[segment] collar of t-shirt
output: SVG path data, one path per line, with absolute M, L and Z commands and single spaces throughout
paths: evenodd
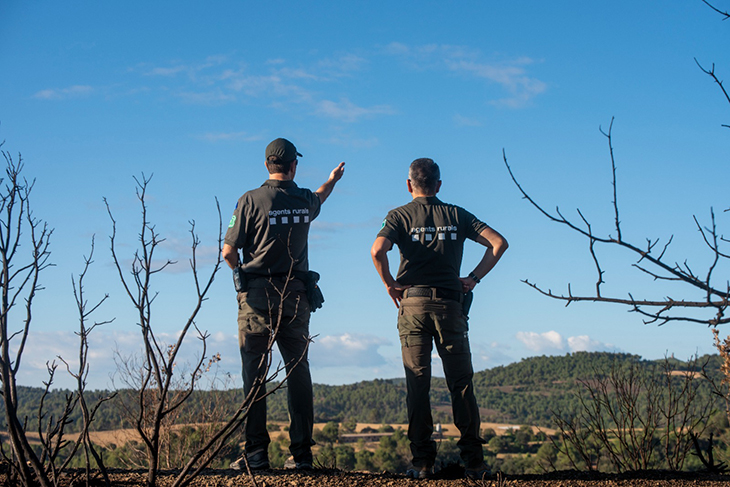
M 292 180 L 280 180 L 268 179 L 261 185 L 264 186 L 274 187 L 281 188 L 285 188 L 283 189 L 297 187 L 296 183 Z
M 415 202 L 424 205 L 430 205 L 439 204 L 442 202 L 435 196 L 420 196 L 422 197 L 417 197 L 412 200 Z

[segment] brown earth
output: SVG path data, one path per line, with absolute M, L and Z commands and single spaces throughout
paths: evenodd
M 321 469 L 302 473 L 280 469 L 256 473 L 255 482 L 247 475 L 233 470 L 208 470 L 191 481 L 191 487 L 229 487 L 248 486 L 271 487 L 399 487 L 459 487 L 463 486 L 498 487 L 514 486 L 525 487 L 717 487 L 730 485 L 730 476 L 704 473 L 675 473 L 655 471 L 619 475 L 593 474 L 574 472 L 560 472 L 542 475 L 522 475 L 495 477 L 482 481 L 475 481 L 462 478 L 463 473 L 457 470 L 439 473 L 434 480 L 410 480 L 401 475 L 360 473 Z M 111 481 L 114 486 L 144 486 L 146 475 L 145 471 L 112 470 Z M 76 471 L 77 477 L 66 476 L 60 484 L 67 487 L 85 485 L 82 471 Z M 162 472 L 159 477 L 158 486 L 171 487 L 177 472 Z M 91 485 L 96 486 L 105 485 L 98 477 Z M 0 474 L 0 484 L 5 484 L 4 479 Z

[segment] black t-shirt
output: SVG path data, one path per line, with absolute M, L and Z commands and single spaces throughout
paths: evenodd
M 308 234 L 311 221 L 318 216 L 321 205 L 319 197 L 309 189 L 299 188 L 294 181 L 267 180 L 261 187 L 245 193 L 238 201 L 224 239 L 225 243 L 242 250 L 243 257 L 242 269 L 247 273 L 266 275 L 284 274 L 288 273 L 294 259 L 293 271 L 308 272 Z
M 441 202 L 436 196 L 414 198 L 409 204 L 390 210 L 378 235 L 386 238 L 399 247 L 401 261 L 396 280 L 403 285 L 438 287 L 461 291 L 462 286 L 459 280 L 464 243 L 467 238 L 473 240 L 488 226 L 462 207 Z

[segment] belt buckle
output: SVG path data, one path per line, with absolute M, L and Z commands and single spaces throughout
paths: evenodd
M 433 288 L 412 287 L 408 289 L 406 293 L 406 297 L 424 297 L 433 298 L 434 293 Z

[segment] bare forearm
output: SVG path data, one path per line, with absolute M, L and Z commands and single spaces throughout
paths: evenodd
M 399 307 L 400 302 L 403 298 L 403 292 L 409 286 L 403 286 L 394 279 L 390 271 L 387 253 L 391 250 L 393 245 L 391 241 L 384 237 L 377 237 L 371 249 L 371 255 L 374 265 L 384 284 L 389 295 L 393 301 L 396 307 Z
M 319 197 L 321 203 L 324 203 L 329 196 L 332 192 L 335 186 L 336 182 L 331 180 L 329 180 L 321 186 L 315 192 Z
M 388 287 L 392 286 L 395 281 L 390 271 L 389 267 L 389 263 L 386 252 L 380 252 L 376 253 L 372 253 L 372 258 L 374 265 L 384 284 Z
M 486 247 L 485 253 L 481 260 L 469 275 L 470 276 L 460 278 L 464 292 L 468 292 L 474 289 L 477 283 L 492 270 L 499 261 L 508 247 L 508 244 L 505 238 L 491 228 L 488 227 L 481 232 L 476 241 Z
M 228 244 L 224 244 L 222 251 L 222 256 L 225 261 L 231 269 L 235 269 L 238 265 L 239 261 L 238 256 L 238 251 L 232 246 Z
M 319 189 L 315 191 L 319 198 L 321 203 L 324 203 L 329 196 L 332 192 L 336 184 L 342 177 L 344 173 L 344 169 L 345 163 L 341 162 L 330 174 L 328 179 Z

